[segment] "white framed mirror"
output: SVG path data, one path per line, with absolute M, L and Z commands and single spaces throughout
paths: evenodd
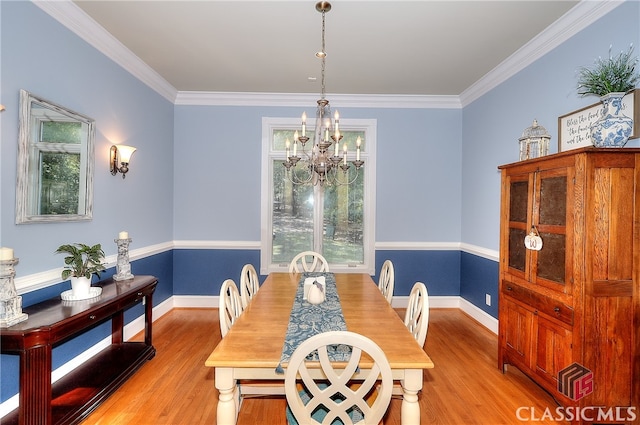
M 16 224 L 92 220 L 95 120 L 37 96 L 25 90 L 20 90 L 20 111 L 16 206 Z

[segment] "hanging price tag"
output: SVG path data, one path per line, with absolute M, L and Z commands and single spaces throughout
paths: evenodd
M 537 231 L 533 226 L 531 232 L 525 237 L 524 242 L 526 249 L 538 251 L 542 249 L 543 245 L 542 240 Z

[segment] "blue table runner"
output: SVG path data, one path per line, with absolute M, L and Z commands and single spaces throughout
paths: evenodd
M 276 369 L 276 373 L 284 373 L 281 363 L 288 361 L 295 350 L 301 343 L 310 337 L 320 333 L 331 331 L 343 331 L 347 329 L 336 287 L 335 277 L 333 273 L 321 272 L 306 272 L 301 274 L 291 312 L 280 361 Z M 304 291 L 304 282 L 306 278 L 325 276 L 325 300 L 322 304 L 313 305 L 303 299 Z M 336 361 L 347 361 L 350 356 L 350 347 L 336 345 L 330 358 Z

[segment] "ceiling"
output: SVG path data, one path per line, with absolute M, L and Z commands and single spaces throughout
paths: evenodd
M 381 1 L 335 0 L 326 16 L 326 93 L 401 95 L 459 95 L 576 5 L 578 1 L 452 1 Z M 264 1 L 187 1 L 151 0 L 117 1 L 75 0 L 78 6 L 178 91 L 201 92 L 316 93 L 321 89 L 321 62 L 314 54 L 321 49 L 322 14 L 316 11 L 314 0 Z

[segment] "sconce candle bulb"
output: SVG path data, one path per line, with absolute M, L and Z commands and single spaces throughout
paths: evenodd
M 118 172 L 122 173 L 123 180 L 125 178 L 126 174 L 129 170 L 128 166 L 132 155 L 136 150 L 136 148 L 130 146 L 122 145 L 112 145 L 110 151 L 110 170 L 111 174 L 115 176 Z M 118 162 L 120 162 L 121 166 L 118 166 Z

